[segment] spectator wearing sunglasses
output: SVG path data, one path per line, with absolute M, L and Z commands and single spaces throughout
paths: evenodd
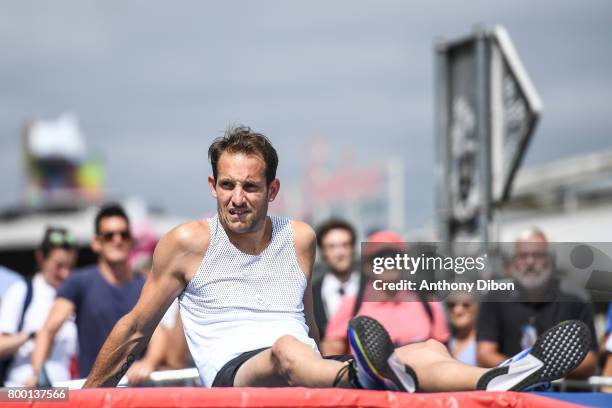
M 95 219 L 95 236 L 91 243 L 91 248 L 98 256 L 97 264 L 76 271 L 59 289 L 52 309 L 42 331 L 37 335 L 35 351 L 32 358 L 33 374 L 26 385 L 35 387 L 39 382 L 40 370 L 48 354 L 60 327 L 72 314 L 76 315 L 79 351 L 78 360 L 78 372 L 80 377 L 87 376 L 104 341 L 117 321 L 134 307 L 144 284 L 144 278 L 131 270 L 128 260 L 133 243 L 128 217 L 120 205 L 110 204 L 101 208 Z M 145 377 L 155 368 L 160 350 L 165 348 L 163 336 L 153 336 L 147 355 L 142 361 L 132 367 Z
M 478 310 L 478 304 L 473 294 L 465 292 L 452 292 L 446 301 L 452 336 L 449 342 L 449 351 L 454 358 L 466 364 L 473 365 L 477 365 L 476 356 L 476 326 Z
M 12 387 L 22 386 L 32 374 L 31 356 L 34 348 L 34 339 L 38 330 L 42 328 L 56 297 L 56 291 L 69 276 L 75 264 L 77 253 L 75 236 L 64 228 L 48 227 L 45 232 L 42 242 L 35 253 L 36 260 L 40 269 L 33 278 L 14 283 L 7 291 L 0 308 L 0 357 L 4 359 L 2 363 L 3 367 L 4 385 Z M 77 335 L 74 321 L 69 314 L 59 327 L 44 368 L 47 376 L 51 381 L 64 381 L 70 379 L 70 359 L 76 352 Z

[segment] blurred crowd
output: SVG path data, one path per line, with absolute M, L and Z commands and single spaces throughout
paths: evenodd
M 532 228 L 517 237 L 504 272 L 526 296 L 540 301 L 488 301 L 468 292 L 454 292 L 440 302 L 418 291 L 409 294 L 410 302 L 397 291 L 372 292 L 371 279 L 397 280 L 400 270 L 375 276 L 369 272 L 373 258 L 406 251 L 406 242 L 397 232 L 382 230 L 369 236 L 361 254 L 361 262 L 357 261 L 357 233 L 351 224 L 341 219 L 330 219 L 317 227 L 317 236 L 322 272 L 312 282 L 314 315 L 321 334 L 320 352 L 325 355 L 348 354 L 347 327 L 352 316 L 363 315 L 374 317 L 387 328 L 393 342 L 400 345 L 434 339 L 445 344 L 453 356 L 464 363 L 493 368 L 533 344 L 538 336 L 561 321 L 576 319 L 585 322 L 592 330 L 591 352 L 569 377 L 582 380 L 596 374 L 612 377 L 612 307 L 608 307 L 607 331 L 598 339 L 595 334 L 593 305 L 566 290 L 553 272 L 555 265 L 545 233 Z M 151 270 L 157 237 L 151 234 L 133 232 L 128 216 L 119 205 L 109 204 L 100 209 L 94 223 L 95 236 L 90 244 L 98 259 L 98 263 L 73 271 L 78 256 L 75 236 L 65 228 L 53 226 L 47 228 L 35 255 L 39 270 L 30 279 L 0 266 L 0 384 L 6 386 L 47 386 L 52 383 L 87 376 L 104 341 L 113 327 L 135 304 Z M 185 340 L 178 304 L 176 300 L 162 316 L 146 350 L 138 356 L 126 374 L 131 385 L 145 383 L 153 371 L 189 367 L 193 365 Z

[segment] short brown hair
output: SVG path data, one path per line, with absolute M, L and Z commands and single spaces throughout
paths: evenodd
M 317 243 L 320 248 L 322 247 L 322 242 L 325 236 L 332 230 L 337 229 L 341 229 L 346 231 L 350 233 L 351 239 L 351 244 L 354 245 L 356 241 L 356 234 L 355 230 L 352 225 L 348 222 L 344 220 L 340 219 L 332 218 L 319 225 L 317 229 Z
M 268 184 L 275 179 L 278 162 L 278 156 L 276 151 L 267 137 L 262 134 L 254 132 L 248 127 L 245 126 L 229 127 L 223 137 L 216 138 L 210 146 L 208 150 L 208 156 L 212 166 L 213 176 L 216 184 L 218 171 L 218 161 L 222 153 L 240 153 L 259 156 L 264 161 L 266 178 Z

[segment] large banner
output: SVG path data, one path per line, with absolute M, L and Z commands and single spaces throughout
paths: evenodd
M 484 242 L 489 239 L 489 228 L 493 210 L 507 199 L 511 191 L 512 182 L 533 132 L 542 107 L 542 103 L 529 78 L 507 33 L 503 27 L 497 26 L 491 30 L 481 29 L 472 35 L 456 41 L 438 43 L 436 47 L 436 107 L 437 179 L 439 238 L 445 241 L 454 241 L 458 236 L 462 239 L 477 238 Z

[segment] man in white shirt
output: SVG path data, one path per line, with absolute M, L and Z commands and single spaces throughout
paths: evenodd
M 355 229 L 348 222 L 338 219 L 330 219 L 319 226 L 317 230 L 317 243 L 321 251 L 322 258 L 328 269 L 322 277 L 313 283 L 313 304 L 315 320 L 319 329 L 321 338 L 323 338 L 328 321 L 338 309 L 343 297 L 347 295 L 353 295 L 358 291 L 360 279 L 360 272 L 353 269 L 356 237 Z
M 23 278 L 19 274 L 5 267 L 0 265 L 0 302 L 1 302 L 3 295 L 10 286 L 14 283 L 21 280 Z
M 57 289 L 70 273 L 74 266 L 76 258 L 76 239 L 71 233 L 62 228 L 51 227 L 46 230 L 41 246 L 36 252 L 36 257 L 40 270 L 32 279 L 30 289 L 27 282 L 21 280 L 11 285 L 4 295 L 0 310 L 0 358 L 12 357 L 5 379 L 5 386 L 23 386 L 26 380 L 32 375 L 31 356 L 34 346 L 35 333 L 43 326 L 54 301 Z M 54 345 L 49 357 L 45 364 L 45 371 L 50 381 L 64 381 L 70 379 L 70 359 L 76 352 L 76 326 L 71 318 L 63 324 L 55 339 Z M 25 305 L 27 297 L 31 299 L 29 304 Z M 30 297 L 27 291 L 31 291 Z

